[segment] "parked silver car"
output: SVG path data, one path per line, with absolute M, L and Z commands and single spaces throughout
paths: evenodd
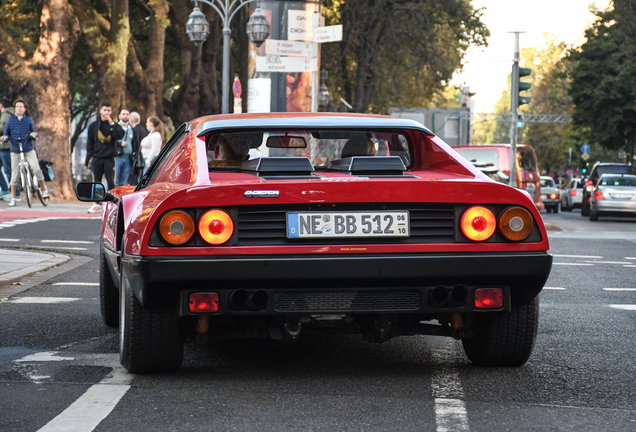
M 583 196 L 583 192 L 585 184 L 585 180 L 580 178 L 572 178 L 567 185 L 567 187 L 562 191 L 561 196 L 561 211 L 572 211 L 573 208 L 581 208 Z
M 558 213 L 559 209 L 559 204 L 561 199 L 560 194 L 560 190 L 556 186 L 554 179 L 548 176 L 540 176 L 541 190 L 541 199 L 545 206 L 545 208 L 548 213 L 551 212 Z
M 614 214 L 636 216 L 636 175 L 630 174 L 618 174 L 610 173 L 601 176 L 591 192 L 590 209 L 589 217 L 590 221 L 597 221 L 599 216 Z

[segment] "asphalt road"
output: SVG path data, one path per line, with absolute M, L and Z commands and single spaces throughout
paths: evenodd
M 99 220 L 48 220 L 0 228 L 0 247 L 35 248 L 73 254 L 74 260 L 49 271 L 50 279 L 0 303 L 0 431 L 75 430 L 95 431 L 317 430 L 528 431 L 636 431 L 636 221 L 604 220 L 593 223 L 575 213 L 544 214 L 545 221 L 563 230 L 550 231 L 551 252 L 555 255 L 553 271 L 541 296 L 540 331 L 533 357 L 520 368 L 478 368 L 465 359 L 460 343 L 450 339 L 426 336 L 397 338 L 383 344 L 370 344 L 357 336 L 343 335 L 323 337 L 303 335 L 294 346 L 281 346 L 268 340 L 238 340 L 203 346 L 187 344 L 183 368 L 175 374 L 129 376 L 118 364 L 118 332 L 103 325 L 99 314 L 97 261 Z M 21 281 L 25 289 L 34 284 L 33 277 Z

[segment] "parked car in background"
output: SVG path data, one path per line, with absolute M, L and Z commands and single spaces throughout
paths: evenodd
M 539 295 L 549 275 L 552 263 L 547 233 L 541 216 L 527 193 L 489 179 L 425 127 L 415 121 L 381 116 L 327 113 L 270 113 L 205 116 L 180 125 L 136 186 L 122 186 L 107 192 L 101 183 L 79 183 L 75 191 L 81 200 L 104 202 L 99 259 L 102 318 L 106 325 L 120 328 L 120 361 L 130 373 L 172 372 L 181 366 L 186 339 L 199 341 L 262 337 L 290 344 L 306 333 L 357 333 L 375 343 L 401 336 L 425 334 L 461 338 L 466 355 L 475 364 L 489 366 L 518 366 L 529 360 L 538 329 Z
M 600 216 L 611 215 L 632 216 L 636 216 L 636 175 L 626 174 L 617 174 L 612 173 L 602 175 L 592 191 L 590 204 L 589 221 L 597 221 Z
M 533 199 L 536 207 L 541 210 L 545 207 L 541 199 L 540 172 L 536 155 L 534 150 L 531 146 L 525 145 L 517 145 L 516 187 L 528 191 Z M 469 161 L 481 164 L 493 164 L 504 176 L 499 177 L 510 177 L 510 156 L 511 148 L 510 144 L 490 144 L 488 145 L 456 146 L 452 148 Z
M 636 171 L 633 165 L 629 164 L 596 162 L 591 170 L 583 192 L 581 211 L 581 216 L 589 216 L 590 212 L 591 193 L 594 186 L 595 186 L 602 175 L 607 173 L 630 174 L 636 174 Z
M 572 178 L 569 182 L 566 187 L 561 194 L 561 211 L 571 211 L 575 208 L 580 208 L 582 203 L 584 184 L 585 186 L 585 180 L 580 178 Z
M 558 213 L 559 209 L 560 202 L 561 196 L 561 191 L 557 187 L 553 178 L 548 176 L 540 176 L 541 190 L 541 199 L 545 206 L 546 211 L 548 212 Z

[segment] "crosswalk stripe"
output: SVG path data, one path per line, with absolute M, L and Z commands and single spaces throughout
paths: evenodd
M 81 300 L 81 298 L 57 297 L 17 297 L 9 300 L 8 299 L 8 303 L 29 304 L 50 304 L 67 303 Z

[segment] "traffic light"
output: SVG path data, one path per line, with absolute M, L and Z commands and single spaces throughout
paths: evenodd
M 582 175 L 585 176 L 587 173 L 589 165 L 589 162 L 581 161 L 581 162 L 580 166 Z
M 519 68 L 518 93 L 528 90 L 532 87 L 530 83 L 520 82 L 522 77 L 531 75 L 531 69 L 527 68 Z M 528 97 L 519 95 L 518 100 L 518 105 L 529 104 L 532 98 Z
M 517 127 L 519 128 L 523 128 L 524 126 L 524 115 L 520 113 L 520 114 L 517 115 Z

